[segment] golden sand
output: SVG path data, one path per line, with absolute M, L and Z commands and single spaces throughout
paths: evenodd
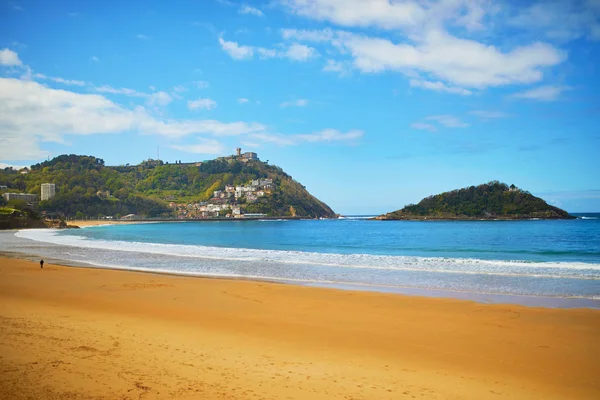
M 135 221 L 117 220 L 70 220 L 67 225 L 72 225 L 80 227 L 96 226 L 111 225 L 124 225 L 129 224 L 150 223 L 148 222 Z
M 600 399 L 600 311 L 532 308 L 510 305 L 487 305 L 464 301 L 325 289 L 258 282 L 193 278 L 107 270 L 64 267 L 46 264 L 42 271 L 36 263 L 0 257 L 0 399 L 416 399 Z

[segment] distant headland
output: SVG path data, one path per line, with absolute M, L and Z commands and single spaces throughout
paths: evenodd
M 180 220 L 278 218 L 332 218 L 337 216 L 330 207 L 310 194 L 303 185 L 295 180 L 281 168 L 260 160 L 255 152 L 243 152 L 238 147 L 234 154 L 210 160 L 190 162 L 154 160 L 150 159 L 136 165 L 107 166 L 102 159 L 93 156 L 65 155 L 18 170 L 10 168 L 0 169 L 0 229 L 43 226 L 43 220 L 95 219 L 128 220 Z
M 568 212 L 548 204 L 542 199 L 514 186 L 496 181 L 492 181 L 486 184 L 464 188 L 427 197 L 422 200 L 417 204 L 411 204 L 399 210 L 375 217 L 379 220 L 514 220 L 537 219 L 575 219 Z

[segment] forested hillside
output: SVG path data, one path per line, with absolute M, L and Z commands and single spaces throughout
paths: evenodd
M 168 206 L 168 202 L 200 202 L 209 200 L 215 190 L 222 190 L 226 184 L 241 185 L 253 179 L 272 178 L 276 188 L 271 195 L 245 207 L 247 212 L 262 212 L 276 216 L 293 215 L 311 217 L 333 216 L 334 212 L 326 205 L 308 193 L 304 187 L 295 181 L 280 168 L 255 160 L 245 162 L 232 158 L 205 162 L 200 165 L 168 164 L 151 160 L 135 166 L 105 166 L 103 160 L 92 156 L 64 155 L 33 166 L 28 174 L 21 174 L 11 169 L 0 170 L 0 185 L 7 185 L 11 191 L 40 194 L 40 183 L 55 183 L 57 190 L 54 199 L 40 202 L 40 210 L 63 213 L 68 216 L 83 215 L 88 216 L 126 214 L 133 213 L 148 217 L 172 217 L 172 211 Z M 110 191 L 110 197 L 103 194 Z
M 567 219 L 572 218 L 567 212 L 561 209 L 547 204 L 544 200 L 514 186 L 496 181 L 488 183 L 443 193 L 425 198 L 418 203 L 409 205 L 400 210 L 379 216 L 378 219 L 388 220 L 401 219 L 527 219 L 533 218 L 550 219 Z

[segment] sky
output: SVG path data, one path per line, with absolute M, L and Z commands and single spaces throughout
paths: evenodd
M 183 162 L 207 160 L 234 153 L 236 147 L 257 153 L 261 160 L 280 166 L 338 214 L 377 214 L 395 210 L 432 194 L 496 180 L 513 184 L 571 212 L 600 211 L 600 0 L 493 1 L 489 0 L 286 0 L 246 1 L 220 0 L 68 1 L 0 0 L 0 166 L 26 166 L 63 154 L 95 155 L 110 165 L 136 164 L 149 158 Z

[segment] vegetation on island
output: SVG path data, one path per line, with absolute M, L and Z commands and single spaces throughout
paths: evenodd
M 474 186 L 430 196 L 422 200 L 417 204 L 411 204 L 399 210 L 376 217 L 382 220 L 439 220 L 504 219 L 508 220 L 537 218 L 542 219 L 573 219 L 566 211 L 548 204 L 544 200 L 514 186 L 495 181 L 477 186 Z
M 29 173 L 23 174 L 11 168 L 0 170 L 0 185 L 7 185 L 10 192 L 22 192 L 40 195 L 40 185 L 47 182 L 56 184 L 56 195 L 49 200 L 39 202 L 39 211 L 73 217 L 124 216 L 130 214 L 148 218 L 167 218 L 175 216 L 168 203 L 191 203 L 208 201 L 216 190 L 222 190 L 227 185 L 242 185 L 253 179 L 272 178 L 275 188 L 269 195 L 251 203 L 241 205 L 245 213 L 262 213 L 273 216 L 330 217 L 336 215 L 328 206 L 314 197 L 300 184 L 278 167 L 256 160 L 243 161 L 235 156 L 197 163 L 183 164 L 179 163 L 169 164 L 154 160 L 131 166 L 106 166 L 102 159 L 91 156 L 62 155 L 53 159 L 31 166 Z

